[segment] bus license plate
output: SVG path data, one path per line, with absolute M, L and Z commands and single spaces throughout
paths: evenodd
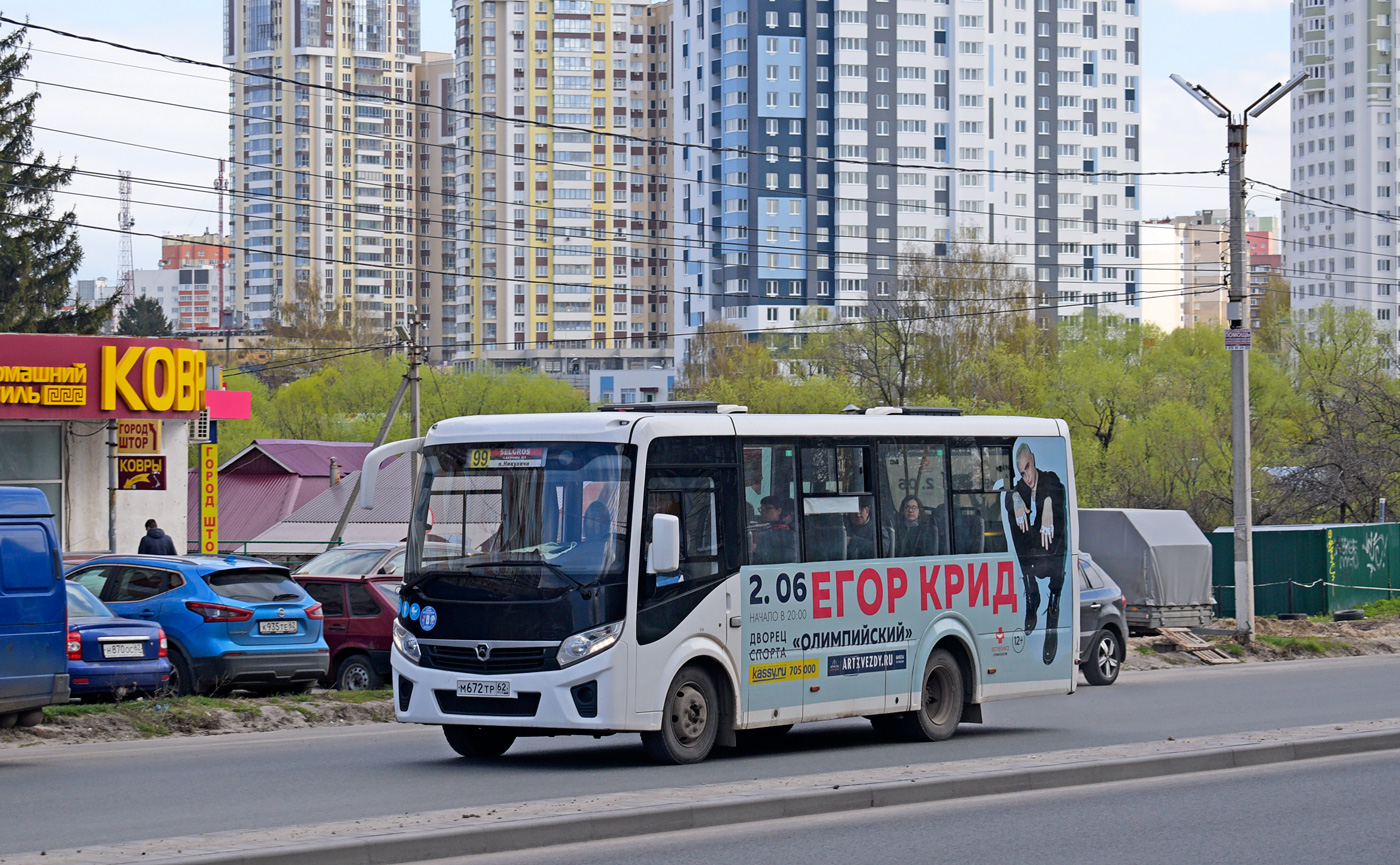
M 474 681 L 458 680 L 457 685 L 457 696 L 465 697 L 511 698 L 511 682 L 502 680 Z
M 298 632 L 298 625 L 296 621 L 278 620 L 264 620 L 259 623 L 259 628 L 258 632 L 261 634 L 294 634 Z

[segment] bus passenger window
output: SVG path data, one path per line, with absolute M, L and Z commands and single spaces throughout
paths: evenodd
M 901 557 L 943 555 L 948 553 L 948 497 L 944 446 L 940 443 L 883 445 L 880 450 L 881 479 L 885 487 L 881 500 L 882 506 L 881 520 L 885 528 L 881 535 L 884 556 Z
M 801 462 L 803 562 L 820 562 L 875 558 L 875 525 L 866 477 L 869 448 L 864 446 L 817 446 L 801 448 Z
M 796 562 L 798 557 L 800 531 L 796 521 L 795 447 L 791 445 L 751 445 L 744 448 L 745 498 L 749 515 L 747 525 L 747 545 L 750 564 L 778 564 Z
M 1001 515 L 1002 492 L 1011 488 L 1011 455 L 1009 446 L 997 445 L 969 446 L 952 447 L 951 452 L 953 491 L 952 533 L 953 541 L 952 552 L 956 554 L 974 554 L 1006 552 L 1008 548 Z

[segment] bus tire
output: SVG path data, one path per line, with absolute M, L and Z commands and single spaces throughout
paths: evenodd
M 912 741 L 940 741 L 950 738 L 955 732 L 962 715 L 964 696 L 961 668 L 952 654 L 941 648 L 931 653 L 925 667 L 920 705 L 917 710 L 900 716 L 905 735 Z
M 641 736 L 645 751 L 652 759 L 665 764 L 688 764 L 701 762 L 708 756 L 716 741 L 721 714 L 717 689 L 710 675 L 703 668 L 692 664 L 682 668 L 673 679 L 667 693 L 660 730 L 643 732 Z
M 443 725 L 442 729 L 449 746 L 458 754 L 463 757 L 478 759 L 488 759 L 500 757 L 511 747 L 517 736 L 512 728 L 485 727 L 469 725 Z

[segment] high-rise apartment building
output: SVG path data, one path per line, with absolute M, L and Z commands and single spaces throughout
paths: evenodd
M 1291 73 L 1308 72 L 1310 77 L 1290 96 L 1291 188 L 1300 196 L 1283 196 L 1282 267 L 1291 287 L 1293 310 L 1312 310 L 1328 302 L 1374 314 L 1381 329 L 1396 337 L 1400 312 L 1397 308 L 1396 233 L 1393 222 L 1371 214 L 1396 215 L 1397 103 L 1394 50 L 1396 36 L 1393 3 L 1359 0 L 1292 0 L 1290 23 Z
M 275 78 L 234 73 L 231 78 L 231 189 L 235 254 L 231 274 L 242 324 L 255 330 L 266 326 L 285 304 L 315 302 L 361 334 L 379 337 L 385 330 L 420 319 L 430 322 L 435 360 L 451 360 L 441 328 L 455 306 L 453 281 L 455 238 L 443 235 L 441 221 L 456 219 L 433 170 L 455 171 L 451 132 L 438 107 L 451 96 L 450 56 L 424 55 L 420 48 L 420 0 L 226 0 L 224 7 L 225 63 Z
M 457 163 L 459 362 L 482 369 L 535 368 L 586 386 L 589 369 L 643 368 L 664 363 L 672 356 L 670 284 L 677 264 L 668 220 L 675 151 L 655 142 L 672 138 L 668 109 L 670 66 L 669 6 L 569 0 L 456 0 L 458 85 Z
M 401 303 L 395 286 L 394 322 L 416 318 L 425 326 L 421 335 L 429 346 L 429 359 L 435 363 L 457 363 L 460 359 L 457 348 L 461 323 L 457 315 L 457 219 L 456 188 L 458 165 L 455 130 L 459 119 L 451 109 L 455 103 L 456 75 L 452 54 L 423 51 L 422 61 L 413 68 L 417 104 L 434 106 L 433 110 L 418 109 L 415 152 L 410 151 L 405 167 L 416 158 L 416 177 L 418 218 L 415 222 L 410 213 L 405 219 L 407 251 L 401 259 L 398 247 L 394 249 L 396 276 L 401 260 L 409 264 L 406 300 Z M 394 225 L 396 245 L 400 240 L 397 214 Z
M 676 278 L 682 336 L 708 321 L 723 320 L 746 330 L 788 326 L 809 306 L 837 307 L 836 316 L 852 319 L 897 290 L 902 255 L 939 252 L 950 240 L 999 245 L 1034 287 L 1037 314 L 1046 325 L 1089 306 L 1139 318 L 1138 183 L 1140 112 L 1138 7 L 1132 0 L 901 0 L 674 0 L 675 75 L 673 89 L 676 226 L 688 244 L 689 260 Z

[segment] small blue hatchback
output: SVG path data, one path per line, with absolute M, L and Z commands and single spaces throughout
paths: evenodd
M 163 629 L 156 623 L 118 617 L 79 583 L 66 582 L 68 622 L 67 652 L 71 694 L 87 699 L 121 695 L 126 692 L 155 692 L 168 687 L 171 669 L 167 656 L 167 642 Z
M 262 692 L 277 690 L 308 690 L 327 673 L 329 654 L 323 635 L 322 610 L 290 576 L 288 569 L 257 558 L 230 556 L 222 558 L 194 556 L 110 555 L 94 558 L 72 569 L 66 578 L 85 587 L 118 616 L 156 622 L 166 631 L 171 668 L 169 688 L 177 694 L 206 693 L 239 689 Z

